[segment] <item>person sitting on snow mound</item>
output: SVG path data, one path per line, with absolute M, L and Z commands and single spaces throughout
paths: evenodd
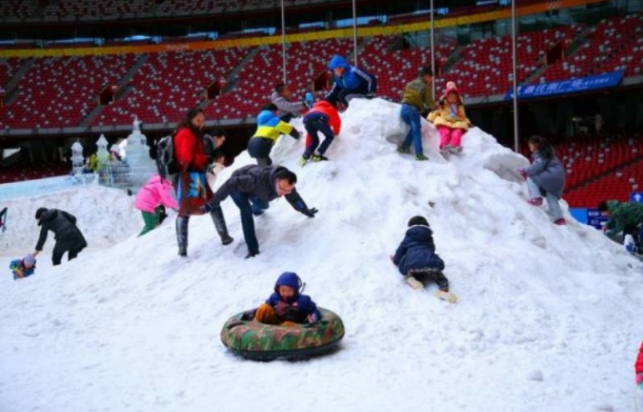
M 35 271 L 36 260 L 33 254 L 27 254 L 23 259 L 19 259 L 15 260 L 10 263 L 10 269 L 12 272 L 14 280 L 21 279 L 33 275 Z
M 524 169 L 517 170 L 526 180 L 529 196 L 528 202 L 535 206 L 540 206 L 544 203 L 542 197 L 545 196 L 549 207 L 549 213 L 556 225 L 566 225 L 566 221 L 563 216 L 559 201 L 562 197 L 565 182 L 566 172 L 564 167 L 560 161 L 556 156 L 553 148 L 544 138 L 537 136 L 533 136 L 529 138 L 528 144 L 534 160 L 530 166 Z
M 437 109 L 428 114 L 427 120 L 435 125 L 441 135 L 440 145 L 440 149 L 443 155 L 454 154 L 458 154 L 462 152 L 461 139 L 471 125 L 470 121 L 466 116 L 464 105 L 462 99 L 454 82 L 448 82 L 446 90 L 438 102 Z
M 435 247 L 430 227 L 427 220 L 421 216 L 415 216 L 408 221 L 408 229 L 403 240 L 397 249 L 395 255 L 391 256 L 391 260 L 398 268 L 400 273 L 404 276 L 407 283 L 414 289 L 420 289 L 424 287 L 422 280 L 436 282 L 440 290 L 436 294 L 438 298 L 454 303 L 457 301 L 457 297 L 449 292 L 449 282 L 443 273 L 445 266 L 444 262 L 435 252 Z
M 606 234 L 610 239 L 614 240 L 619 233 L 623 232 L 624 239 L 628 235 L 632 236 L 634 243 L 640 246 L 643 241 L 643 205 L 634 203 L 624 203 L 613 201 L 604 201 L 599 204 L 598 209 L 603 214 L 609 216 L 609 220 L 606 224 L 604 228 Z
M 274 292 L 259 308 L 244 313 L 242 320 L 254 320 L 261 323 L 289 327 L 305 323 L 312 324 L 318 322 L 321 318 L 321 314 L 314 303 L 309 296 L 300 294 L 303 290 L 303 283 L 296 273 L 292 272 L 284 272 L 278 279 L 275 285 Z
M 349 64 L 343 56 L 335 55 L 329 63 L 328 68 L 333 72 L 334 78 L 334 82 L 332 87 L 325 97 L 328 102 L 337 108 L 340 102 L 344 107 L 348 107 L 350 100 L 354 98 L 365 98 L 374 97 L 377 90 L 377 80 L 375 76 Z
M 306 143 L 306 147 L 303 156 L 298 160 L 298 165 L 303 166 L 309 161 L 312 155 L 312 160 L 316 162 L 328 160 L 324 155 L 336 136 L 341 132 L 341 119 L 335 107 L 325 100 L 322 100 L 315 103 L 310 111 L 304 117 L 303 122 L 307 132 Z M 325 137 L 321 145 L 318 134 L 320 131 Z
M 272 160 L 270 154 L 272 148 L 281 134 L 287 134 L 297 140 L 300 136 L 299 131 L 289 124 L 281 120 L 278 116 L 278 108 L 274 103 L 269 103 L 262 108 L 257 118 L 257 129 L 253 137 L 249 140 L 247 148 L 249 155 L 256 160 L 259 165 L 272 165 Z

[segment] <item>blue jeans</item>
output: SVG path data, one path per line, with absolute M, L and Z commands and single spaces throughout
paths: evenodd
M 240 209 L 242 228 L 244 236 L 249 252 L 258 254 L 259 250 L 258 242 L 256 237 L 253 213 L 257 211 L 261 211 L 261 214 L 269 206 L 268 202 L 259 199 L 255 196 L 250 194 L 237 192 L 232 192 L 230 195 L 237 206 Z
M 554 221 L 559 219 L 563 217 L 563 213 L 559 203 L 559 199 L 551 193 L 547 192 L 545 197 L 549 208 L 549 213 L 554 220 Z M 534 180 L 528 177 L 526 181 L 529 197 L 531 199 L 541 198 L 541 190 Z
M 415 107 L 406 104 L 402 104 L 401 115 L 402 118 L 405 123 L 411 127 L 402 145 L 409 148 L 413 141 L 416 154 L 423 154 L 421 124 L 421 117 L 419 111 Z
M 320 113 L 312 113 L 304 117 L 304 124 L 307 132 L 311 139 L 311 144 L 306 147 L 303 157 L 309 159 L 315 151 L 319 146 L 318 152 L 321 156 L 325 153 L 332 142 L 334 138 L 334 135 L 328 124 L 328 117 Z M 318 132 L 322 132 L 325 137 L 324 141 L 320 144 L 318 134 Z

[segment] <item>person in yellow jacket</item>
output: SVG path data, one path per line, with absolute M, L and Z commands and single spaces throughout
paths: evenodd
M 264 106 L 257 118 L 257 129 L 254 135 L 249 141 L 247 149 L 251 157 L 256 159 L 259 165 L 272 165 L 272 161 L 270 154 L 272 147 L 281 134 L 287 134 L 298 140 L 301 134 L 291 125 L 281 120 L 278 116 L 278 108 L 275 104 L 271 103 Z
M 448 82 L 446 90 L 438 102 L 438 108 L 430 113 L 427 118 L 429 122 L 433 123 L 439 131 L 441 137 L 440 148 L 443 154 L 447 154 L 452 153 L 457 154 L 462 152 L 461 139 L 472 124 L 466 116 L 464 105 L 457 88 L 454 82 Z

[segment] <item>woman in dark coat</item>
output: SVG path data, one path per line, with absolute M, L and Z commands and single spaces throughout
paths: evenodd
M 76 218 L 67 212 L 56 209 L 39 208 L 36 213 L 36 218 L 41 229 L 40 236 L 33 255 L 36 256 L 42 249 L 47 238 L 48 230 L 54 232 L 56 242 L 52 256 L 53 265 L 60 265 L 64 253 L 68 251 L 68 261 L 73 259 L 87 246 L 87 242 L 81 232 L 76 225 Z

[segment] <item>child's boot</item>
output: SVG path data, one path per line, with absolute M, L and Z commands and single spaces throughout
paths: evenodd
M 408 275 L 405 279 L 406 283 L 414 289 L 419 290 L 417 289 L 421 289 L 424 287 L 423 283 L 418 280 L 413 276 L 412 275 Z
M 298 158 L 297 164 L 302 167 L 306 165 L 309 160 L 309 159 L 303 156 L 299 159 Z
M 440 299 L 449 303 L 453 304 L 457 303 L 457 296 L 452 293 L 446 291 L 440 290 L 438 290 L 435 294 L 436 297 Z
M 425 161 L 429 160 L 424 154 L 420 153 L 418 155 L 417 153 L 415 157 L 417 161 Z
M 312 157 L 313 161 L 316 162 L 324 161 L 328 161 L 328 158 L 322 155 L 318 154 L 314 154 Z
M 409 154 L 410 152 L 410 148 L 406 146 L 403 145 L 399 145 L 397 149 L 398 152 L 404 154 Z

